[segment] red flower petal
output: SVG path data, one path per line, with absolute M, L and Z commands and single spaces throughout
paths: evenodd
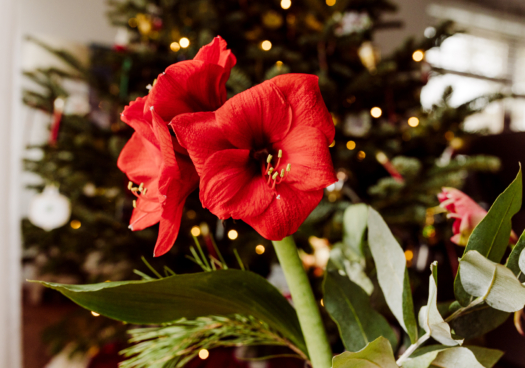
M 274 151 L 283 150 L 283 155 L 280 167 L 275 169 L 280 170 L 286 167 L 286 164 L 291 164 L 291 170 L 284 179 L 286 183 L 291 185 L 297 189 L 307 191 L 323 189 L 337 181 L 333 167 L 329 149 L 325 142 L 324 135 L 319 129 L 307 126 L 298 126 L 290 131 L 284 140 L 273 145 Z
M 274 191 L 270 189 L 261 173 L 261 169 L 251 157 L 249 150 L 228 149 L 213 154 L 206 162 L 203 172 L 200 195 L 202 204 L 222 220 L 231 217 L 236 219 L 258 215 L 266 209 L 274 196 Z
M 175 132 L 180 144 L 184 147 L 187 148 L 192 160 L 199 175 L 203 175 L 203 168 L 206 161 L 212 154 L 220 150 L 231 149 L 235 148 L 225 137 L 215 118 L 215 113 L 210 112 L 183 114 L 174 118 L 170 124 Z
M 121 116 L 121 120 L 133 128 L 134 130 L 151 143 L 157 147 L 158 147 L 158 143 L 153 132 L 153 129 L 149 112 L 145 117 L 144 112 L 144 107 L 148 98 L 143 98 L 139 97 L 134 101 L 124 108 L 124 110 Z
M 160 221 L 162 212 L 162 208 L 155 195 L 148 190 L 148 198 L 154 198 L 154 200 L 149 200 L 141 198 L 137 198 L 137 207 L 133 211 L 130 221 L 130 229 L 134 231 L 139 231 L 156 224 Z
M 207 62 L 216 64 L 221 66 L 224 68 L 223 79 L 223 83 L 225 84 L 229 77 L 230 71 L 236 63 L 236 58 L 231 51 L 232 50 L 227 49 L 227 45 L 226 41 L 217 35 L 211 43 L 207 45 L 202 47 L 194 58 L 194 60 L 201 60 Z
M 157 81 L 150 91 L 145 106 L 144 114 L 146 114 L 151 106 L 155 106 L 156 111 L 165 121 L 169 121 L 176 115 L 189 112 L 208 111 L 213 111 L 223 104 L 226 99 L 226 92 L 225 81 L 223 80 L 224 68 L 216 64 L 207 63 L 199 60 L 190 60 L 177 63 L 170 66 L 166 69 L 165 73 L 158 76 Z
M 151 143 L 138 133 L 134 133 L 130 139 L 126 144 L 120 154 L 117 163 L 118 168 L 125 173 L 130 180 L 136 183 L 145 183 L 146 186 L 151 186 L 152 181 L 157 181 L 159 174 L 158 169 L 161 163 L 161 158 L 159 150 Z M 154 185 L 157 187 L 158 183 Z
M 322 97 L 318 84 L 318 77 L 313 75 L 305 74 L 292 74 L 281 75 L 273 78 L 268 82 L 275 84 L 284 95 L 293 110 L 293 118 L 292 127 L 301 126 L 308 126 L 320 129 L 325 135 L 328 146 L 333 142 L 335 135 L 335 128 L 330 114 L 327 109 Z
M 267 239 L 272 240 L 280 240 L 296 232 L 299 227 L 318 204 L 323 196 L 323 190 L 302 192 L 299 196 L 295 189 L 283 183 L 276 186 L 278 195 L 273 200 L 266 210 L 258 216 L 243 218 L 244 221 L 250 225 L 260 234 Z
M 184 206 L 184 202 L 167 201 L 166 205 L 163 210 L 162 218 L 160 220 L 159 234 L 157 240 L 154 250 L 154 256 L 158 257 L 168 252 L 172 247 L 178 235 Z
M 290 128 L 292 116 L 291 109 L 283 95 L 274 84 L 267 81 L 243 92 L 231 98 L 220 108 L 216 112 L 216 118 L 219 125 L 223 131 L 225 137 L 234 145 L 239 148 L 246 149 L 257 149 L 262 148 L 268 144 L 284 139 Z

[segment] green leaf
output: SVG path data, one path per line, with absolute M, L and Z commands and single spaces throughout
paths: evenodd
M 520 168 L 517 176 L 514 180 L 504 192 L 500 194 L 482 221 L 476 227 L 473 231 L 468 241 L 465 253 L 475 250 L 493 262 L 500 262 L 508 245 L 511 232 L 511 218 L 520 210 L 522 201 L 522 173 Z M 461 277 L 459 269 L 454 284 L 454 290 L 456 298 L 461 305 L 465 306 L 469 304 L 472 299 L 464 289 L 460 279 Z
M 429 296 L 427 305 L 421 308 L 419 315 L 419 323 L 425 332 L 429 334 L 437 341 L 444 345 L 451 346 L 461 345 L 464 340 L 457 340 L 452 337 L 449 324 L 445 322 L 440 313 L 437 306 L 437 263 L 436 261 L 431 264 L 432 275 L 430 275 L 429 286 Z
M 418 338 L 418 328 L 415 317 L 412 297 L 404 253 L 402 249 L 395 239 L 388 227 L 377 211 L 370 207 L 368 214 L 368 240 L 370 249 L 376 266 L 378 279 L 379 284 L 382 290 L 386 301 L 390 309 L 402 327 L 408 334 L 412 343 L 416 342 Z
M 342 248 L 346 246 L 341 243 L 336 243 L 330 252 L 330 259 L 326 270 L 338 270 L 340 275 L 345 275 L 352 281 L 358 285 L 369 295 L 371 295 L 374 289 L 374 285 L 368 276 L 365 271 L 366 262 L 365 259 L 347 249 L 346 255 Z
M 333 358 L 333 368 L 398 368 L 393 353 L 392 348 L 388 340 L 384 337 L 380 337 L 367 345 L 363 350 L 355 353 L 349 352 L 345 352 Z
M 488 349 L 474 346 L 470 347 L 456 347 L 448 348 L 441 345 L 432 345 L 417 350 L 409 359 L 402 364 L 402 368 L 426 368 L 430 367 L 455 368 L 492 368 L 503 354 L 500 350 Z
M 525 305 L 525 288 L 516 277 L 512 271 L 504 266 L 489 260 L 476 251 L 469 251 L 463 257 L 460 262 L 460 266 L 461 280 L 464 288 L 470 295 L 483 298 L 487 304 L 496 309 L 506 312 L 514 312 L 522 309 Z
M 69 285 L 41 282 L 43 285 L 57 290 L 84 308 L 114 319 L 135 324 L 158 324 L 176 321 L 182 318 L 192 319 L 211 315 L 226 316 L 237 314 L 252 316 L 266 323 L 285 337 L 306 354 L 306 349 L 297 317 L 293 308 L 277 289 L 260 276 L 252 272 L 229 269 L 211 272 L 177 275 L 153 281 L 133 281 L 111 282 L 87 285 Z
M 495 329 L 505 322 L 510 315 L 509 313 L 500 311 L 483 304 L 483 305 L 468 310 L 450 322 L 451 326 L 454 330 L 456 334 L 466 339 L 470 339 L 481 336 Z
M 506 267 L 510 269 L 521 281 L 525 280 L 523 269 L 525 265 L 525 254 L 522 249 L 525 249 L 525 231 L 524 231 L 513 248 L 511 254 L 510 254 L 506 264 Z
M 362 257 L 364 256 L 363 247 L 363 242 L 367 225 L 368 206 L 365 204 L 357 204 L 348 206 L 344 213 L 343 222 L 343 244 L 357 254 Z
M 348 277 L 340 275 L 337 271 L 330 271 L 326 273 L 324 284 L 324 301 L 325 307 L 332 318 L 338 326 L 345 348 L 350 351 L 358 351 L 366 347 L 368 343 L 381 336 L 386 337 L 392 346 L 397 346 L 397 341 L 396 336 L 386 319 L 371 307 L 369 297 L 364 290 L 350 280 Z

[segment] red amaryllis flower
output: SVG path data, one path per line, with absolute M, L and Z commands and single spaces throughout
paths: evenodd
M 159 76 L 147 97 L 138 99 L 125 108 L 121 116 L 122 120 L 135 129 L 135 133 L 122 151 L 118 161 L 118 167 L 127 174 L 128 178 L 140 186 L 130 189 L 138 197 L 129 226 L 133 230 L 140 230 L 160 222 L 160 232 L 154 252 L 155 257 L 167 252 L 173 244 L 178 234 L 185 199 L 198 185 L 198 176 L 186 150 L 179 145 L 176 139 L 171 137 L 167 124 L 174 116 L 183 113 L 201 111 L 214 111 L 226 101 L 226 82 L 236 61 L 231 51 L 226 49 L 226 42 L 217 36 L 210 44 L 202 48 L 193 60 L 179 62 L 168 67 L 164 73 Z
M 180 115 L 171 122 L 180 144 L 187 149 L 200 177 L 200 196 L 202 204 L 221 219 L 231 218 L 244 220 L 267 239 L 280 240 L 296 231 L 301 224 L 323 197 L 323 189 L 337 180 L 335 176 L 328 147 L 334 139 L 335 131 L 333 123 L 320 94 L 317 77 L 303 74 L 289 74 L 276 77 L 233 97 L 215 112 L 210 112 Z
M 440 202 L 440 206 L 444 208 L 449 212 L 447 216 L 455 219 L 453 226 L 453 235 L 451 239 L 452 242 L 458 245 L 466 246 L 469 238 L 473 230 L 488 213 L 466 194 L 459 190 L 454 188 L 444 187 L 441 193 L 438 194 L 438 198 Z M 512 231 L 510 239 L 511 244 L 517 241 L 517 235 Z

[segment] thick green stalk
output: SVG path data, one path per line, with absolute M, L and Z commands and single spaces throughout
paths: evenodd
M 317 304 L 307 276 L 301 261 L 293 238 L 290 236 L 280 241 L 273 241 L 274 246 L 290 290 L 293 302 L 298 315 L 299 320 L 313 368 L 330 368 L 332 365 L 332 353 Z

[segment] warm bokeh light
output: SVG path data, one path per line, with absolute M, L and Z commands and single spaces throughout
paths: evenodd
M 425 55 L 423 51 L 421 50 L 416 50 L 412 55 L 413 60 L 417 62 L 419 62 L 423 60 Z
M 416 117 L 412 117 L 408 119 L 408 125 L 412 127 L 417 127 L 419 124 L 419 119 Z
M 336 4 L 336 0 L 326 0 L 326 4 L 329 6 L 332 6 Z
M 357 156 L 359 160 L 363 160 L 366 156 L 366 153 L 363 151 L 359 151 Z
M 196 212 L 193 210 L 188 210 L 186 214 L 186 215 L 188 218 L 189 219 L 195 219 L 196 217 Z
M 178 42 L 172 42 L 170 45 L 170 49 L 175 52 L 179 51 L 181 47 Z
M 266 40 L 261 43 L 261 48 L 265 51 L 269 51 L 272 47 L 272 43 L 268 40 Z
M 265 251 L 265 247 L 262 245 L 260 244 L 255 247 L 255 252 L 260 255 L 264 253 Z
M 281 7 L 286 10 L 290 8 L 292 3 L 291 0 L 282 0 L 281 3 Z
M 346 145 L 347 149 L 352 150 L 354 150 L 356 147 L 356 142 L 352 140 L 351 140 L 349 141 L 348 141 Z
M 92 310 L 91 314 L 96 317 L 100 316 L 100 314 L 93 311 Z
M 79 229 L 81 226 L 81 222 L 77 220 L 72 220 L 70 223 L 71 228 L 75 229 Z
M 329 146 L 330 148 L 335 146 L 336 142 L 335 139 Z
M 281 67 L 283 64 L 283 62 L 281 61 L 277 61 L 276 64 L 277 67 Z
M 137 19 L 135 18 L 130 18 L 128 21 L 128 25 L 133 28 L 137 27 Z
M 188 38 L 184 37 L 179 40 L 180 47 L 185 48 L 187 48 L 190 44 L 190 40 Z
M 320 301 L 321 306 L 325 307 L 324 306 L 324 301 L 322 298 Z
M 201 349 L 198 354 L 199 358 L 203 360 L 207 359 L 209 356 L 209 351 L 206 349 Z
M 388 162 L 388 158 L 385 153 L 384 153 L 380 151 L 376 153 L 376 158 L 380 164 L 386 164 Z
M 238 237 L 238 233 L 237 231 L 232 229 L 228 233 L 228 238 L 232 240 L 234 240 Z
M 196 237 L 200 235 L 201 233 L 201 231 L 199 227 L 197 226 L 195 226 L 191 228 L 191 234 Z
M 413 258 L 414 254 L 412 250 L 407 250 L 404 252 L 406 260 L 409 262 L 413 260 Z
M 382 112 L 381 108 L 377 107 L 373 107 L 370 111 L 371 116 L 375 118 L 379 118 L 382 114 Z

